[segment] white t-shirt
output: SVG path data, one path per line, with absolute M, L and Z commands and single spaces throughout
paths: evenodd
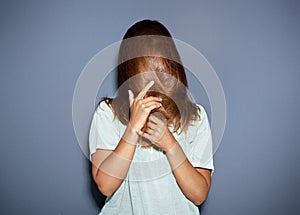
M 105 204 L 100 213 L 104 215 L 125 215 L 136 214 L 134 215 L 181 214 L 190 215 L 199 213 L 198 207 L 185 197 L 181 191 L 173 175 L 165 153 L 163 151 L 150 148 L 143 148 L 137 147 L 130 167 L 126 177 L 119 188 L 115 192 L 112 196 L 107 197 Z M 179 134 L 172 133 L 182 148 L 191 164 L 195 167 L 200 167 L 214 170 L 212 154 L 212 146 L 210 125 L 204 108 L 198 104 L 200 111 L 200 120 L 194 122 L 189 126 L 187 131 Z M 126 128 L 114 115 L 109 106 L 103 100 L 97 108 L 93 116 L 90 130 L 89 139 L 90 157 L 97 149 L 114 150 L 121 138 Z

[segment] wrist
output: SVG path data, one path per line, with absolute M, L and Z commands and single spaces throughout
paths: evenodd
M 127 128 L 130 127 L 128 128 L 132 130 L 132 131 L 136 133 L 142 129 L 137 125 L 135 124 L 137 123 L 131 123 L 133 122 L 129 121 L 127 127 Z
M 171 166 L 172 171 L 173 171 L 184 163 L 187 158 L 179 143 L 177 141 L 176 144 L 174 144 L 172 148 L 168 149 L 170 150 L 166 152 L 167 157 Z
M 169 153 L 175 146 L 176 145 L 179 143 L 175 140 L 176 141 L 169 142 L 166 144 L 163 150 L 167 153 Z
M 177 140 L 175 138 L 168 128 L 166 128 L 166 131 L 163 136 L 160 140 L 158 144 L 159 146 L 160 144 L 161 149 L 167 153 L 169 151 L 177 144 L 178 144 Z
M 124 133 L 122 137 L 124 141 L 125 140 L 128 143 L 132 145 L 136 145 L 139 138 L 139 135 L 136 130 L 133 129 L 130 125 L 130 123 L 129 123 L 126 128 Z

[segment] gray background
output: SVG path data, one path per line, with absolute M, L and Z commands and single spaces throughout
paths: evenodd
M 300 147 L 299 116 L 300 103 L 298 95 L 300 88 L 298 84 L 300 65 L 299 58 L 300 54 L 299 1 L 286 0 L 276 1 L 192 1 L 137 1 L 11 1 L 0 2 L 0 74 L 1 122 L 0 169 L 1 173 L 0 194 L 0 214 L 97 214 L 101 197 L 95 190 L 90 176 L 89 163 L 81 151 L 76 139 L 72 123 L 72 98 L 75 85 L 81 71 L 88 61 L 99 51 L 122 37 L 126 29 L 135 22 L 144 18 L 157 19 L 166 25 L 175 37 L 192 45 L 205 55 L 216 71 L 223 85 L 227 101 L 228 117 L 224 138 L 215 156 L 215 171 L 209 198 L 202 208 L 202 214 L 216 215 L 223 214 L 239 215 L 300 214 L 299 197 L 299 151 Z M 210 108 L 206 102 L 205 107 Z

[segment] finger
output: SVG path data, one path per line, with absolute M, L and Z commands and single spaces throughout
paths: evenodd
M 142 99 L 144 103 L 151 101 L 156 101 L 160 102 L 163 100 L 161 98 L 152 96 L 149 96 L 149 97 Z
M 133 103 L 134 99 L 134 95 L 131 90 L 128 90 L 129 98 L 130 107 Z
M 143 131 L 140 135 L 149 140 L 152 142 L 154 142 L 153 137 L 147 133 L 143 133 Z
M 147 132 L 145 133 L 152 134 L 154 130 L 149 127 L 147 127 L 148 128 L 144 131 Z
M 149 117 L 149 120 L 155 123 L 155 124 L 159 124 L 164 121 L 162 121 L 162 120 L 157 117 L 153 114 L 152 113 Z
M 149 140 L 154 144 L 156 145 L 157 141 L 159 141 L 161 139 L 162 135 L 160 134 L 155 133 L 151 134 L 152 133 L 142 132 L 140 130 L 139 135 L 140 135 L 145 138 Z
M 156 101 L 151 101 L 146 103 L 142 102 L 141 104 L 143 108 L 144 107 L 147 108 L 151 106 L 156 105 L 159 107 L 161 106 L 161 103 Z
M 142 96 L 146 96 L 145 95 L 149 89 L 153 86 L 154 82 L 155 81 L 150 81 L 146 86 L 143 90 L 142 88 L 142 91 L 138 94 L 137 98 L 139 98 L 140 99 L 144 97 Z
M 149 128 L 153 130 L 153 128 L 154 130 L 157 126 L 158 125 L 150 121 L 147 123 L 147 128 Z
M 144 109 L 143 110 L 149 113 L 153 110 L 162 106 L 161 105 L 160 103 L 157 103 L 150 105 L 146 107 L 147 106 L 143 107 Z
M 140 130 L 135 131 L 141 136 L 143 136 L 144 132 Z
M 167 123 L 167 119 L 165 115 L 159 112 L 155 112 L 151 114 L 152 116 L 152 117 L 148 119 L 151 120 L 158 124 L 161 123 L 165 124 Z M 162 105 L 161 107 L 163 109 L 164 109 Z

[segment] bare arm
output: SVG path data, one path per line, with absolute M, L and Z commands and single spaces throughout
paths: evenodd
M 183 194 L 191 201 L 196 205 L 202 204 L 206 199 L 210 188 L 211 180 L 211 170 L 200 168 L 196 168 L 190 163 L 182 149 L 172 134 L 167 127 L 164 121 L 158 118 L 151 114 L 147 123 L 148 129 L 145 133 L 140 132 L 138 133 L 153 142 L 166 152 L 167 157 L 169 162 L 172 169 L 173 174 Z
M 174 177 L 175 177 L 176 181 L 184 195 L 191 201 L 196 205 L 201 205 L 206 199 L 208 195 L 210 187 L 211 181 L 211 170 L 200 168 L 196 168 L 192 166 L 192 165 L 186 157 L 184 153 L 179 144 L 177 142 L 168 150 L 167 155 L 170 164 L 172 168 Z
M 98 187 L 102 194 L 109 196 L 113 194 L 119 187 L 125 178 L 131 163 L 131 161 L 134 155 L 135 149 L 135 145 L 127 142 L 122 138 L 118 144 L 114 151 L 106 150 L 101 150 L 97 149 L 95 153 L 92 156 L 92 161 L 93 163 L 92 168 L 92 172 L 93 178 Z M 130 129 L 126 129 L 125 134 L 131 136 L 132 140 L 136 139 L 135 143 L 138 137 L 135 132 L 130 131 Z
M 137 133 L 144 125 L 151 111 L 157 108 L 161 107 L 161 99 L 156 97 L 149 97 L 142 99 L 146 93 L 151 87 L 154 83 L 152 80 L 138 95 L 135 99 L 133 93 L 129 90 L 130 116 L 130 120 L 126 129 L 122 137 L 117 146 L 113 151 L 109 150 L 97 150 L 92 156 L 92 173 L 94 180 L 97 185 L 99 189 L 104 195 L 109 196 L 113 194 L 119 187 L 125 178 L 130 167 L 135 151 L 139 135 Z

